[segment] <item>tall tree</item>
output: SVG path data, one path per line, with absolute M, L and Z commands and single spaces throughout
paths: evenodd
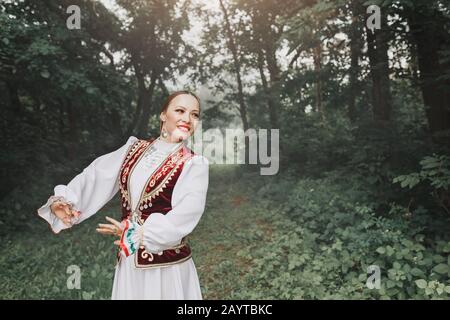
M 182 40 L 181 33 L 189 28 L 187 9 L 190 4 L 189 0 L 181 3 L 175 0 L 158 1 L 154 0 L 145 1 L 135 0 L 119 0 L 118 4 L 126 10 L 128 16 L 122 31 L 121 42 L 127 53 L 124 63 L 125 67 L 132 67 L 136 79 L 138 91 L 137 103 L 132 122 L 128 130 L 128 134 L 134 133 L 140 136 L 148 136 L 148 126 L 151 115 L 160 112 L 154 108 L 154 100 L 157 94 L 156 89 L 164 85 L 160 82 L 167 78 L 172 78 L 176 71 L 182 73 L 189 65 L 188 61 L 193 57 L 194 48 Z
M 233 68 L 237 83 L 237 94 L 239 107 L 239 111 L 244 131 L 246 131 L 249 127 L 247 116 L 247 110 L 244 98 L 243 85 L 241 74 L 241 62 L 239 57 L 240 55 L 237 48 L 234 33 L 232 29 L 228 12 L 228 8 L 226 8 L 222 0 L 219 0 L 221 11 L 222 9 L 224 24 L 225 34 L 227 35 L 227 39 L 228 47 L 232 55 L 233 61 Z
M 415 46 L 419 70 L 419 81 L 429 125 L 430 130 L 434 135 L 435 140 L 442 143 L 449 144 L 450 140 L 450 59 L 448 58 L 450 54 L 450 32 L 448 28 L 450 21 L 448 13 L 450 9 L 448 3 L 444 6 L 445 2 L 437 1 L 428 1 L 419 0 L 412 2 L 404 2 L 404 14 L 411 29 L 412 38 Z M 445 133 L 447 134 L 441 137 L 438 136 Z M 447 14 L 443 13 L 446 9 Z
M 388 42 L 390 38 L 389 28 L 387 24 L 387 17 L 388 13 L 384 10 L 381 15 L 381 28 L 369 29 L 366 23 L 367 53 L 369 58 L 371 79 L 372 79 L 372 104 L 374 119 L 380 124 L 386 125 L 391 120 L 392 102 L 390 88 L 388 46 Z M 368 14 L 367 19 L 370 18 Z
M 354 123 L 356 119 L 356 100 L 359 93 L 358 77 L 360 73 L 360 68 L 359 61 L 361 57 L 363 28 L 363 21 L 361 12 L 362 8 L 359 3 L 359 0 L 352 0 L 349 4 L 349 13 L 351 16 L 351 23 L 349 27 L 350 53 L 349 80 L 348 111 L 349 119 Z

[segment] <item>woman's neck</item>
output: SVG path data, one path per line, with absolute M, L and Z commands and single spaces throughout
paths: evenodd
M 174 141 L 169 137 L 163 138 L 160 134 L 159 139 L 162 141 L 166 143 L 175 144 L 177 144 L 183 141 L 182 140 L 181 138 L 180 141 Z

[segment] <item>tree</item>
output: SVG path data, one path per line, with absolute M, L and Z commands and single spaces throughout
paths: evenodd
M 411 31 L 413 42 L 418 59 L 420 88 L 422 92 L 423 99 L 430 130 L 434 137 L 435 141 L 448 145 L 450 141 L 450 59 L 450 36 L 448 26 L 450 22 L 449 14 L 449 6 L 440 1 L 419 1 L 403 1 L 403 14 L 406 18 Z

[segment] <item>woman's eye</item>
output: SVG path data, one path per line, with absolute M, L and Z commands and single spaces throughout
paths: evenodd
M 183 110 L 182 109 L 178 109 L 175 111 L 179 112 L 183 112 Z
M 195 118 L 199 118 L 199 115 L 197 114 L 193 114 L 193 115 Z

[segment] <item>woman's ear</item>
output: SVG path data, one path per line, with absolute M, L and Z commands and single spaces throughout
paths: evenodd
M 160 120 L 164 122 L 165 121 L 167 120 L 166 114 L 163 112 L 161 112 L 160 115 Z

